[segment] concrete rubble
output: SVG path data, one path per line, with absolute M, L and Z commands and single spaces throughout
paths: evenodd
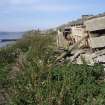
M 83 16 L 82 19 L 79 19 L 76 21 L 71 22 L 69 25 L 64 27 L 64 29 L 58 29 L 57 41 L 57 45 L 58 49 L 64 49 L 65 51 L 58 57 L 56 61 L 58 61 L 64 58 L 68 59 L 71 63 L 83 64 L 83 59 L 87 64 L 91 65 L 95 65 L 93 64 L 97 63 L 105 65 L 105 14 L 101 15 L 97 15 L 95 16 L 89 15 Z M 66 55 L 71 54 L 69 57 Z

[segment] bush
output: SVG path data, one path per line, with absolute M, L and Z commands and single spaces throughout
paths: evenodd
M 103 66 L 99 65 L 89 66 L 85 64 L 81 65 L 71 64 L 67 65 L 69 64 L 60 65 L 56 66 L 54 60 L 55 62 L 53 47 L 54 49 L 54 43 L 52 36 L 46 36 L 33 35 L 33 32 L 32 35 L 24 38 L 11 47 L 5 48 L 0 51 L 1 52 L 0 59 L 1 59 L 0 64 L 0 80 L 1 88 L 5 88 L 5 86 L 8 91 L 9 95 L 9 100 L 8 105 L 104 105 L 105 103 L 105 99 L 104 101 L 105 95 L 105 82 L 101 80 L 100 81 L 100 76 L 102 76 L 103 70 Z M 13 64 L 18 68 L 19 72 L 16 74 L 15 79 L 10 79 L 8 78 L 8 74 L 13 66 Z
M 14 49 L 13 47 L 8 47 L 4 48 L 1 48 L 0 51 L 0 64 L 9 64 L 15 62 L 16 58 L 18 57 L 19 53 L 18 49 Z
M 32 64 L 25 69 L 24 73 L 20 74 L 20 75 L 15 84 L 15 89 L 16 93 L 14 97 L 13 96 L 14 101 L 13 101 L 15 105 L 50 105 L 93 105 L 100 105 L 105 103 L 104 98 L 105 95 L 101 92 L 105 90 L 103 85 L 105 84 L 105 83 L 99 84 L 97 82 L 97 75 L 98 77 L 101 75 L 103 68 L 103 67 L 99 65 L 95 65 L 95 67 L 84 65 L 74 65 L 70 64 L 69 66 L 66 65 L 62 67 L 59 66 L 55 68 L 50 69 L 50 72 L 45 72 L 44 76 L 46 77 L 44 78 L 42 78 L 43 72 L 41 72 L 37 65 L 33 64 L 35 65 Z M 98 99 L 99 97 L 100 99 L 100 100 Z M 97 71 L 98 68 L 98 73 Z

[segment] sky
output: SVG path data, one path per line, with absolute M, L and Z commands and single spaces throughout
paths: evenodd
M 0 31 L 25 31 L 39 28 L 42 29 L 52 28 L 68 22 L 74 20 L 78 18 L 82 15 L 93 14 L 95 15 L 96 14 L 105 12 L 105 0 L 1 0 L 0 3 Z

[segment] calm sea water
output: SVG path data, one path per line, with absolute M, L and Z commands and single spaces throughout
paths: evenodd
M 5 39 L 21 39 L 23 37 L 23 33 L 16 33 L 14 34 L 0 34 L 0 40 Z M 7 41 L 5 42 L 0 42 L 0 47 L 4 47 L 10 44 L 15 43 L 15 41 Z

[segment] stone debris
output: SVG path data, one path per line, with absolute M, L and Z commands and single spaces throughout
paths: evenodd
M 57 57 L 56 61 L 61 61 L 62 59 L 63 58 L 68 60 L 72 63 L 83 64 L 83 61 L 90 65 L 95 65 L 93 64 L 97 63 L 105 65 L 105 23 L 105 14 L 102 15 L 96 16 L 89 15 L 83 16 L 81 17 L 83 18 L 76 20 L 78 21 L 73 21 L 63 29 L 58 29 L 57 42 L 57 46 L 59 50 L 60 48 L 64 49 L 64 51 L 61 55 Z

